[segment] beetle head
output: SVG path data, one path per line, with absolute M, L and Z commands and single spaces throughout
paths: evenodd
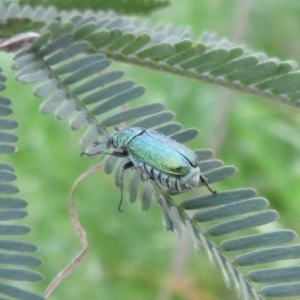
M 108 139 L 106 145 L 107 148 L 111 147 L 116 148 L 118 148 L 118 134 L 120 130 L 116 127 L 115 128 L 116 132 L 113 133 Z
M 115 128 L 116 130 L 110 137 L 107 142 L 107 147 L 122 148 L 126 148 L 129 143 L 130 143 L 131 139 L 138 135 L 142 132 L 144 131 L 144 129 L 136 127 L 126 127 L 128 128 L 121 129 Z

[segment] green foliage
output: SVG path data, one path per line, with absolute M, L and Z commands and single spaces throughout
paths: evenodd
M 53 113 L 58 120 L 68 119 L 71 130 L 79 131 L 80 148 L 90 153 L 97 151 L 93 144 L 96 140 L 105 141 L 110 134 L 112 127 L 124 122 L 129 125 L 155 129 L 182 143 L 193 141 L 199 132 L 195 128 L 183 129 L 181 124 L 173 122 L 174 112 L 165 110 L 165 105 L 160 102 L 145 102 L 145 87 L 125 77 L 125 72 L 130 73 L 122 63 L 142 67 L 145 73 L 150 69 L 182 76 L 169 83 L 165 83 L 168 87 L 163 98 L 172 98 L 170 103 L 191 126 L 199 125 L 200 114 L 207 123 L 202 122 L 206 129 L 214 126 L 207 105 L 213 110 L 212 92 L 207 92 L 206 104 L 198 108 L 199 102 L 182 101 L 182 97 L 206 98 L 198 94 L 192 95 L 185 85 L 187 79 L 193 79 L 298 107 L 300 94 L 299 75 L 296 62 L 272 58 L 211 34 L 202 34 L 200 40 L 195 40 L 190 30 L 185 27 L 165 26 L 154 26 L 140 19 L 120 15 L 114 12 L 76 11 L 71 9 L 86 9 L 86 3 L 80 1 L 80 5 L 61 1 L 54 4 L 56 8 L 31 7 L 14 4 L 0 7 L 0 18 L 2 31 L 0 49 L 10 51 L 23 48 L 14 57 L 13 68 L 16 72 L 15 79 L 23 84 L 34 84 L 33 94 L 42 100 L 39 111 L 43 114 Z M 237 293 L 245 299 L 264 299 L 268 297 L 285 297 L 300 295 L 300 269 L 290 264 L 282 265 L 285 259 L 299 259 L 299 247 L 295 231 L 277 228 L 278 211 L 268 208 L 269 201 L 250 188 L 234 189 L 220 182 L 218 187 L 225 187 L 225 191 L 218 189 L 217 195 L 204 195 L 200 192 L 191 199 L 175 194 L 167 196 L 168 205 L 177 235 L 182 236 L 182 223 L 187 228 L 196 250 L 205 249 L 211 266 L 219 265 L 226 285 L 235 287 Z M 243 103 L 236 104 L 241 108 L 228 122 L 236 134 L 227 141 L 223 141 L 218 132 L 214 136 L 230 146 L 228 153 L 224 152 L 227 159 L 251 170 L 261 163 L 272 177 L 274 185 L 280 185 L 281 176 L 272 151 L 275 147 L 264 142 L 260 127 L 266 120 L 257 122 L 255 109 L 263 103 L 247 105 Z M 212 151 L 207 149 L 196 150 L 200 163 L 200 169 L 210 184 L 219 182 L 233 175 L 237 169 L 232 166 L 226 166 L 220 159 L 214 159 Z M 118 241 L 106 241 L 108 252 L 102 256 L 106 264 L 115 249 L 131 249 L 132 253 L 123 253 L 132 258 L 131 265 L 141 254 L 131 246 L 136 244 L 138 233 L 144 239 L 144 231 L 123 221 L 122 228 L 132 235 Z M 151 205 L 152 192 L 137 171 L 133 171 L 126 185 L 129 195 L 129 203 L 139 201 L 143 211 L 148 211 Z M 61 129 L 61 133 L 52 136 L 54 145 L 61 134 L 65 149 L 58 156 L 53 149 L 48 152 L 41 171 L 47 178 L 52 167 L 49 156 L 53 155 L 61 162 L 59 171 L 69 179 L 71 174 L 67 172 L 65 153 L 74 147 L 67 139 L 69 134 Z M 139 6 L 130 1 L 119 10 L 114 6 L 109 7 L 123 13 L 147 13 L 167 3 L 163 1 L 140 1 Z M 105 158 L 104 170 L 108 174 L 117 174 L 125 159 Z M 9 269 L 5 276 L 16 279 L 20 276 L 32 282 L 41 278 L 38 274 L 26 271 L 15 272 Z M 16 141 L 16 136 L 5 133 L 0 134 L 4 142 L 0 147 L 1 153 L 12 152 L 16 149 L 10 143 Z M 236 179 L 238 184 L 253 185 L 264 188 L 259 177 L 246 175 L 241 170 L 241 180 Z M 10 260 L 5 255 L 2 260 L 7 263 L 13 260 L 29 265 L 37 264 L 36 259 L 12 256 Z M 113 198 L 104 183 L 97 184 L 95 193 L 101 198 Z M 23 296 L 17 295 L 17 288 L 6 289 L 0 285 L 0 291 L 18 299 L 29 299 L 25 291 Z M 101 224 L 107 228 L 111 228 L 110 221 L 118 224 L 114 216 L 106 214 Z M 296 143 L 294 139 L 284 135 L 284 130 L 273 130 L 274 134 L 290 143 Z M 9 219 L 22 218 L 24 213 L 17 210 L 3 214 Z M 252 135 L 261 138 L 261 142 L 242 142 L 244 131 L 248 137 Z M 29 30 L 38 32 L 38 36 L 14 37 L 15 33 L 23 33 Z M 5 130 L 16 127 L 14 121 L 3 120 L 0 124 Z M 125 294 L 107 290 L 105 298 L 116 299 Z M 147 242 L 143 241 L 146 255 L 150 256 L 149 261 L 153 266 L 156 259 L 148 249 Z M 98 1 L 89 5 L 90 9 L 109 9 Z M 13 194 L 17 191 L 13 186 L 5 184 L 2 191 Z M 253 164 L 250 153 L 256 147 L 259 158 Z M 7 99 L 3 97 L 3 114 L 12 113 L 7 107 Z M 95 203 L 87 208 L 80 207 L 83 212 L 97 211 Z M 14 178 L 4 170 L 3 181 L 8 181 Z M 59 180 L 56 187 L 64 182 L 64 176 L 55 173 Z M 17 225 L 10 225 L 13 232 L 22 233 Z M 160 76 L 157 71 L 157 85 L 162 87 Z M 102 234 L 91 230 L 94 239 Z M 142 71 L 136 80 L 144 82 Z M 59 187 L 55 192 L 50 188 L 54 196 L 60 195 Z M 147 291 L 147 299 L 153 299 L 154 295 Z M 265 116 L 271 107 L 269 102 L 265 109 Z M 32 164 L 45 160 L 43 155 Z M 270 226 L 264 231 L 259 228 L 264 225 Z M 278 190 L 288 193 L 283 185 Z M 94 259 L 99 257 L 99 253 L 94 253 Z M 59 296 L 70 298 L 72 294 Z M 115 175 L 115 186 L 119 184 Z M 27 1 L 33 7 L 35 2 Z M 226 115 L 226 108 L 220 112 Z M 45 188 L 43 198 L 48 194 Z M 269 199 L 278 196 L 273 193 Z M 281 117 L 280 107 L 277 115 Z M 215 108 L 223 107 L 218 103 Z M 76 295 L 77 284 L 73 291 Z M 135 287 L 135 293 L 141 287 Z M 191 213 L 186 211 L 198 209 Z M 55 219 L 60 216 L 54 213 Z M 158 266 L 162 265 L 158 258 Z
M 103 11 L 113 10 L 119 13 L 124 14 L 149 14 L 155 10 L 163 8 L 169 5 L 169 0 L 128 0 L 124 1 L 112 0 L 108 1 L 104 0 L 93 0 L 89 2 L 88 9 L 96 11 L 99 10 L 105 10 Z M 47 2 L 47 6 L 53 6 L 60 10 L 69 10 L 70 8 L 74 9 L 83 10 L 88 8 L 85 2 L 79 1 L 75 1 L 71 0 L 63 1 L 52 0 Z M 42 3 L 37 0 L 22 0 L 18 2 L 23 5 L 26 4 L 32 7 L 38 6 Z
M 0 221 L 2 222 L 0 226 L 0 232 L 2 236 L 14 236 L 14 239 L 1 238 L 0 243 L 0 260 L 1 264 L 9 267 L 0 267 L 0 278 L 6 282 L 0 284 L 0 293 L 16 299 L 25 299 L 40 300 L 44 298 L 30 292 L 13 286 L 10 281 L 21 281 L 36 282 L 44 279 L 40 273 L 30 270 L 23 269 L 26 267 L 35 267 L 41 264 L 41 261 L 34 256 L 25 254 L 35 252 L 38 248 L 33 244 L 14 240 L 16 236 L 27 235 L 30 231 L 30 227 L 24 225 L 5 223 L 7 221 L 12 221 L 22 219 L 27 216 L 25 209 L 27 202 L 20 198 L 12 196 L 19 193 L 19 189 L 11 183 L 16 180 L 15 170 L 11 165 L 4 163 L 0 163 L 0 190 L 1 194 L 0 201 Z M 16 128 L 19 124 L 13 120 L 6 118 L 14 112 L 10 109 L 11 104 L 11 100 L 0 95 L 0 142 L 1 140 L 0 151 L 1 154 L 10 154 L 16 151 L 14 144 L 18 139 L 17 135 L 7 132 Z M 0 91 L 4 91 L 6 78 L 1 74 L 3 69 L 0 69 Z M 13 269 L 11 265 L 17 266 Z
M 22 7 L 15 3 L 12 4 L 7 7 L 0 3 L 0 20 L 2 21 L 0 27 L 1 31 L 0 36 L 2 38 L 7 38 L 11 37 L 16 34 L 28 31 L 37 31 L 41 30 L 43 26 L 48 23 L 52 22 L 56 16 L 56 10 L 52 7 L 47 9 L 40 7 L 34 10 L 28 6 Z

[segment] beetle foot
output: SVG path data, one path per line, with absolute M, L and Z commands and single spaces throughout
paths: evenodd
M 160 197 L 157 201 L 158 205 L 159 204 L 164 215 L 166 220 L 169 224 L 169 227 L 168 225 L 167 230 L 175 231 L 174 230 L 174 228 L 173 223 L 168 213 L 166 206 L 164 205 L 165 203 L 163 199 L 161 198 Z
M 118 210 L 119 212 L 123 212 L 122 208 L 121 210 L 123 199 L 123 189 L 124 188 L 120 187 L 121 194 L 121 198 L 118 206 Z
M 207 178 L 203 177 L 205 176 L 200 175 L 200 177 L 201 183 L 205 185 L 212 194 L 216 194 L 218 192 L 216 191 L 211 189 L 209 185 L 208 186 L 208 182 Z

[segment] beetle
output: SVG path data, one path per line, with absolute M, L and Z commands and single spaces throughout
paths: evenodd
M 178 193 L 197 188 L 200 184 L 204 184 L 212 194 L 217 193 L 209 187 L 207 180 L 201 173 L 197 156 L 194 152 L 182 144 L 159 132 L 139 127 L 127 127 L 123 129 L 118 129 L 109 137 L 106 143 L 106 150 L 102 150 L 92 154 L 83 152 L 82 155 L 92 156 L 96 156 L 100 154 L 110 155 L 118 157 L 128 157 L 130 160 L 123 165 L 118 174 L 118 182 L 120 182 L 121 198 L 118 209 L 121 211 L 121 207 L 123 195 L 123 172 L 133 168 L 138 169 L 149 184 L 152 191 L 168 219 L 172 229 L 172 223 L 168 215 L 163 207 L 163 194 L 162 187 L 171 192 Z M 96 141 L 95 145 L 100 144 Z

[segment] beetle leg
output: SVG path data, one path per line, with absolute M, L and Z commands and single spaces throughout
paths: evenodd
M 124 190 L 123 181 L 123 172 L 133 167 L 134 167 L 134 163 L 131 161 L 129 161 L 122 166 L 120 171 L 119 171 L 117 179 L 120 184 L 119 188 L 120 188 L 121 193 L 121 197 L 118 208 L 119 211 L 122 212 L 121 208 L 123 199 L 123 188 Z
M 118 157 L 127 157 L 129 155 L 127 151 L 120 152 L 109 150 L 102 150 L 92 154 L 84 152 L 81 153 L 81 156 L 85 155 L 90 157 L 97 156 L 101 154 L 110 155 Z
M 211 189 L 207 182 L 207 178 L 206 178 L 202 175 L 200 175 L 200 177 L 201 183 L 205 185 L 212 194 L 216 194 L 218 192 L 216 191 Z
M 93 147 L 95 147 L 101 144 L 107 143 L 105 142 L 94 141 L 93 143 Z
M 165 199 L 161 196 L 161 194 L 158 190 L 153 181 L 149 178 L 147 180 L 152 191 L 157 201 L 157 202 L 160 206 L 165 216 L 169 223 L 170 229 L 171 230 L 173 231 L 173 223 L 168 213 L 168 212 Z

